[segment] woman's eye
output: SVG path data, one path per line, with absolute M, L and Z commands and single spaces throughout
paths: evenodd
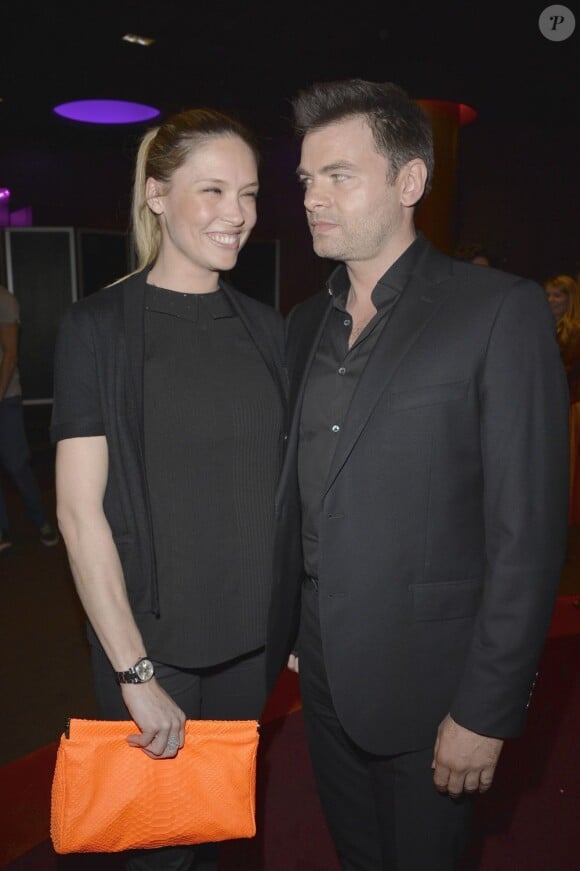
M 211 193 L 219 194 L 221 193 L 221 189 L 217 188 L 208 188 L 204 189 L 204 192 Z

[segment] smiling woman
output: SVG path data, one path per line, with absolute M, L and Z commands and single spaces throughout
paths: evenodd
M 220 271 L 230 271 L 235 265 L 239 251 L 246 242 L 256 222 L 256 200 L 258 188 L 256 160 L 250 147 L 238 137 L 223 137 L 201 143 L 174 173 L 169 184 L 149 176 L 146 183 L 146 205 L 160 220 L 160 225 L 165 234 L 165 242 L 150 273 L 149 279 L 152 284 L 167 286 L 166 271 L 172 272 L 178 264 L 183 268 L 183 277 L 178 280 L 180 291 L 189 292 L 193 280 L 198 293 L 216 291 Z
M 256 222 L 258 155 L 252 134 L 237 121 L 211 109 L 192 109 L 172 117 L 146 133 L 137 152 L 133 198 L 133 231 L 138 260 L 137 271 L 72 306 L 62 322 L 57 343 L 52 438 L 57 444 L 57 511 L 77 590 L 87 615 L 99 716 L 105 719 L 133 719 L 141 731 L 128 741 L 153 759 L 174 758 L 183 746 L 185 719 L 258 719 L 266 701 L 264 654 L 274 540 L 274 496 L 280 466 L 285 404 L 282 317 L 272 308 L 238 292 L 220 277 L 233 267 Z M 127 870 L 190 867 L 194 847 L 142 851 L 128 859 Z M 204 850 L 204 868 L 217 868 L 216 849 Z

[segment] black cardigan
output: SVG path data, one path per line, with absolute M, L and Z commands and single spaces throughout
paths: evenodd
M 121 562 L 130 604 L 135 613 L 158 613 L 158 592 L 151 517 L 144 460 L 143 423 L 144 298 L 147 269 L 73 304 L 66 313 L 59 327 L 55 353 L 54 380 L 54 401 L 50 433 L 52 442 L 75 437 L 106 435 L 109 455 L 109 472 L 103 506 Z M 282 316 L 272 308 L 237 291 L 221 280 L 220 285 L 260 352 L 278 387 L 285 410 L 287 403 L 286 375 L 284 368 L 284 329 Z

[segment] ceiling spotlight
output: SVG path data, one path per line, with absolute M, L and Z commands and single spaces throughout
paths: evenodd
M 90 99 L 64 103 L 54 107 L 53 111 L 60 116 L 68 119 L 86 123 L 115 125 L 116 124 L 130 124 L 142 122 L 153 119 L 160 114 L 160 110 L 151 106 L 135 102 L 119 100 L 102 100 Z
M 147 47 L 153 44 L 155 40 L 151 38 L 142 36 L 137 34 L 127 33 L 122 38 L 122 40 L 131 43 L 136 44 Z

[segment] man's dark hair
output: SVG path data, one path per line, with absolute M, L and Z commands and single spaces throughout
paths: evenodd
M 434 166 L 433 137 L 430 120 L 422 108 L 399 86 L 390 82 L 378 83 L 357 79 L 316 83 L 300 92 L 292 102 L 296 132 L 302 136 L 309 132 L 350 117 L 363 116 L 369 125 L 378 151 L 387 157 L 390 167 L 389 183 L 393 183 L 404 165 L 412 159 L 419 158 L 425 163 L 428 172 L 425 194 L 430 188 Z

